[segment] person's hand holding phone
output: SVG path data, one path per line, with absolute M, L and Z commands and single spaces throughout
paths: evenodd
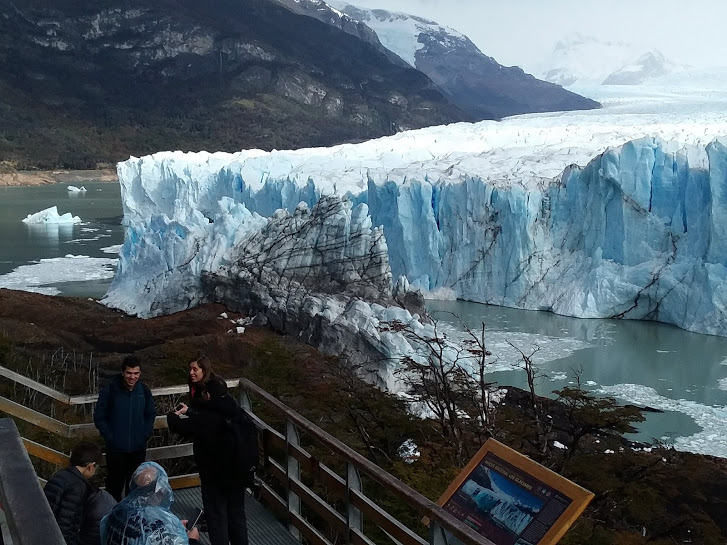
M 175 406 L 174 410 L 175 414 L 179 415 L 183 415 L 186 414 L 188 407 L 185 403 L 180 403 Z
M 195 511 L 189 519 L 185 523 L 184 520 L 185 528 L 189 531 L 193 530 L 197 525 L 202 515 L 203 510 L 199 508 L 196 508 Z
M 181 519 L 182 524 L 185 526 L 185 530 L 189 540 L 199 540 L 199 531 L 195 526 L 189 527 L 189 519 Z

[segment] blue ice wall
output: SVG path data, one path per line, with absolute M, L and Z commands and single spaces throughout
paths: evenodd
M 431 180 L 426 173 L 411 171 L 403 183 L 390 180 L 371 180 L 360 194 L 349 196 L 355 203 L 366 202 L 374 224 L 384 226 L 393 276 L 406 275 L 412 284 L 425 290 L 447 288 L 463 299 L 518 308 L 547 310 L 577 317 L 612 317 L 658 320 L 703 333 L 727 335 L 727 148 L 717 140 L 702 148 L 679 149 L 656 138 L 644 138 L 604 152 L 583 168 L 570 166 L 558 178 L 534 187 L 514 183 L 489 184 L 472 174 L 457 182 Z M 156 206 L 172 214 L 171 197 L 176 207 L 204 209 L 226 195 L 251 210 L 267 217 L 280 207 L 292 211 L 301 200 L 311 205 L 332 186 L 326 179 L 310 179 L 304 184 L 287 179 L 245 180 L 238 165 L 232 164 L 200 181 L 182 184 L 171 170 L 160 168 L 156 187 L 135 187 L 132 164 L 122 178 L 130 211 Z

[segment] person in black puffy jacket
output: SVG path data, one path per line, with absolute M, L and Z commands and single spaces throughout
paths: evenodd
M 84 515 L 79 534 L 79 545 L 99 545 L 101 541 L 100 534 L 100 523 L 103 517 L 109 513 L 117 503 L 111 494 L 102 489 L 98 489 L 91 492 L 87 498 L 84 510 Z
M 88 481 L 95 473 L 101 458 L 101 452 L 98 446 L 89 442 L 81 442 L 74 447 L 71 453 L 69 466 L 57 472 L 49 479 L 44 488 L 45 495 L 67 545 L 79 545 L 79 533 L 84 517 L 84 511 L 86 500 L 93 489 Z

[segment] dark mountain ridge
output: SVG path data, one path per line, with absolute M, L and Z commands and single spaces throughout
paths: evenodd
M 567 90 L 558 85 L 538 79 L 517 67 L 505 67 L 484 53 L 467 37 L 454 30 L 418 16 L 377 9 L 364 9 L 347 3 L 343 0 L 329 0 L 336 10 L 322 0 L 276 0 L 296 11 L 366 39 L 374 40 L 362 29 L 369 27 L 376 37 L 377 29 L 384 29 L 385 33 L 391 31 L 390 22 L 409 22 L 412 34 L 410 38 L 420 45 L 414 56 L 413 67 L 427 75 L 453 103 L 477 120 L 495 119 L 518 114 L 600 108 L 600 103 Z M 378 36 L 373 43 L 380 44 Z M 394 32 L 405 32 L 400 28 Z
M 68 1 L 0 0 L 0 158 L 19 168 L 86 168 L 164 149 L 235 151 L 255 147 L 264 149 L 321 146 L 376 137 L 402 130 L 469 119 L 467 115 L 449 102 L 423 73 L 393 63 L 376 47 L 334 27 L 294 13 L 269 0 L 159 0 L 151 4 L 137 0 Z

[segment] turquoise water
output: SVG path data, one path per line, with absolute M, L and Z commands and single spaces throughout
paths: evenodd
M 61 294 L 100 297 L 106 292 L 111 280 L 108 273 L 104 278 L 93 278 L 91 271 L 96 263 L 94 259 L 114 259 L 115 255 L 105 248 L 122 244 L 124 235 L 121 225 L 122 211 L 119 185 L 115 183 L 104 183 L 95 182 L 82 184 L 88 190 L 84 193 L 72 193 L 68 191 L 68 184 L 58 184 L 28 187 L 0 187 L 0 275 L 5 275 L 23 265 L 38 264 L 22 274 L 40 281 L 42 285 L 56 288 Z M 28 225 L 21 222 L 24 217 L 56 205 L 59 214 L 70 213 L 81 218 L 83 223 L 71 225 Z M 69 255 L 87 256 L 90 260 L 63 258 Z M 57 259 L 57 262 L 37 264 L 41 260 Z
M 727 403 L 727 391 L 720 388 L 720 381 L 727 377 L 727 338 L 695 334 L 668 325 L 652 322 L 616 320 L 576 319 L 543 312 L 517 310 L 460 301 L 428 301 L 427 308 L 439 319 L 461 329 L 460 321 L 470 328 L 479 329 L 484 321 L 487 346 L 501 361 L 496 370 L 489 377 L 497 383 L 527 387 L 525 372 L 518 368 L 519 356 L 506 342 L 511 342 L 527 354 L 538 348 L 532 357 L 541 375 L 537 388 L 540 395 L 552 395 L 552 391 L 574 383 L 574 370 L 579 370 L 581 384 L 589 389 L 619 396 L 632 403 L 664 409 L 665 413 L 646 413 L 647 421 L 638 425 L 639 431 L 633 438 L 650 441 L 655 438 L 671 443 L 679 438 L 684 449 L 704 451 L 698 446 L 705 437 L 692 437 L 699 432 L 716 432 L 711 442 L 716 451 L 722 451 L 716 444 L 726 438 L 724 430 L 708 430 L 722 414 Z M 721 454 L 727 456 L 727 447 Z

